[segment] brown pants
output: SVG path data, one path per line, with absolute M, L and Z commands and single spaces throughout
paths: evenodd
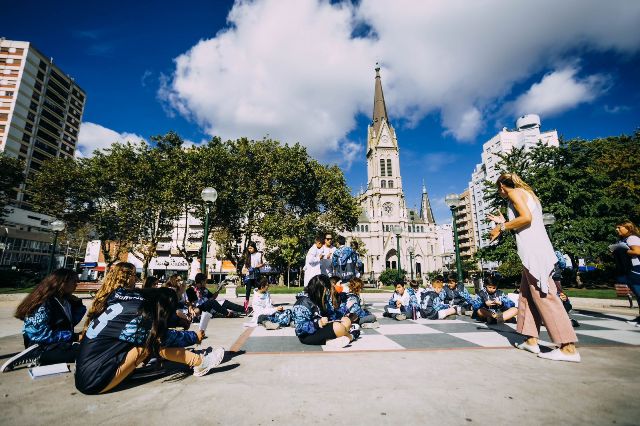
M 577 341 L 577 337 L 561 300 L 557 295 L 557 289 L 553 280 L 549 276 L 549 294 L 543 294 L 537 286 L 537 281 L 526 268 L 523 268 L 518 308 L 517 325 L 517 331 L 526 336 L 538 338 L 541 325 L 543 322 L 553 342 L 557 344 L 573 343 Z
M 123 381 L 127 376 L 131 374 L 138 365 L 146 359 L 149 355 L 142 347 L 133 347 L 127 354 L 124 360 L 117 370 L 115 376 L 106 388 L 101 391 L 101 393 L 109 391 Z M 202 357 L 194 353 L 183 348 L 171 347 L 173 348 L 160 348 L 159 353 L 160 357 L 170 361 L 187 365 L 193 367 L 200 364 Z

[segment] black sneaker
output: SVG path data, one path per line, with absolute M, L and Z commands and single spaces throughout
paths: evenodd
M 45 349 L 38 344 L 34 344 L 11 358 L 4 363 L 0 369 L 2 373 L 13 370 L 16 367 L 24 365 L 31 367 L 39 365 L 39 361 L 40 357 L 44 350 Z
M 571 317 L 571 322 L 573 327 L 575 328 L 580 327 L 580 325 L 578 321 L 572 318 Z

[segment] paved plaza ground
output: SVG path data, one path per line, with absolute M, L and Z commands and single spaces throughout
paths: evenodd
M 573 299 L 574 316 L 582 325 L 577 329 L 583 362 L 579 364 L 554 363 L 514 349 L 510 346 L 518 337 L 510 324 L 488 328 L 465 317 L 450 321 L 395 321 L 382 318 L 380 328 L 366 331 L 362 338 L 347 348 L 336 351 L 300 345 L 290 328 L 269 332 L 261 328 L 243 328 L 244 319 L 212 319 L 204 345 L 223 345 L 229 350 L 225 362 L 204 378 L 196 378 L 173 366 L 166 377 L 149 380 L 130 381 L 115 392 L 99 396 L 85 396 L 75 390 L 72 374 L 34 380 L 22 369 L 0 375 L 0 424 L 159 424 L 193 422 L 208 424 L 503 424 L 637 424 L 640 413 L 633 397 L 640 391 L 640 329 L 631 327 L 623 320 L 633 316 L 638 310 L 625 308 L 625 300 Z M 0 299 L 0 361 L 22 349 L 21 322 L 11 318 L 22 295 L 2 295 Z M 389 294 L 366 294 L 366 299 L 378 315 Z M 293 304 L 294 295 L 273 295 L 274 303 Z

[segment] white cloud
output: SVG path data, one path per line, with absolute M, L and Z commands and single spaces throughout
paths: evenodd
M 516 116 L 532 112 L 546 116 L 556 115 L 583 103 L 592 101 L 605 91 L 606 92 L 609 79 L 604 75 L 596 74 L 581 78 L 577 78 L 578 68 L 570 66 L 545 75 L 540 82 L 533 84 L 528 91 L 518 97 L 510 108 Z
M 76 152 L 76 157 L 84 157 L 91 156 L 95 150 L 107 148 L 116 142 L 122 143 L 127 141 L 135 143 L 145 140 L 142 136 L 132 133 L 124 132 L 120 133 L 95 123 L 87 122 L 81 123 Z
M 447 134 L 461 141 L 472 141 L 489 116 L 500 110 L 500 104 L 515 86 L 541 71 L 559 69 L 562 62 L 584 50 L 616 51 L 625 54 L 637 52 L 640 46 L 640 33 L 636 28 L 640 18 L 640 2 L 584 0 L 522 2 L 453 0 L 449 2 L 398 0 L 390 7 L 388 1 L 364 0 L 356 4 L 309 0 L 265 0 L 261 1 L 237 1 L 228 17 L 228 26 L 211 38 L 202 40 L 175 60 L 175 70 L 158 93 L 171 110 L 197 121 L 208 134 L 229 138 L 244 136 L 260 138 L 266 135 L 288 142 L 302 142 L 314 156 L 328 159 L 339 155 L 347 134 L 355 127 L 355 119 L 359 113 L 371 115 L 373 91 L 373 64 L 380 60 L 387 105 L 392 123 L 413 126 L 431 112 L 439 113 Z M 579 86 L 597 83 L 573 79 Z M 353 32 L 366 33 L 361 37 L 353 37 Z

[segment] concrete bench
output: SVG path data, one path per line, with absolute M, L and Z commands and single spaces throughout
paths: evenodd
M 629 287 L 625 284 L 615 284 L 615 289 L 617 298 L 618 297 L 626 297 L 628 300 L 629 304 L 629 308 L 633 308 L 633 302 L 632 293 Z

